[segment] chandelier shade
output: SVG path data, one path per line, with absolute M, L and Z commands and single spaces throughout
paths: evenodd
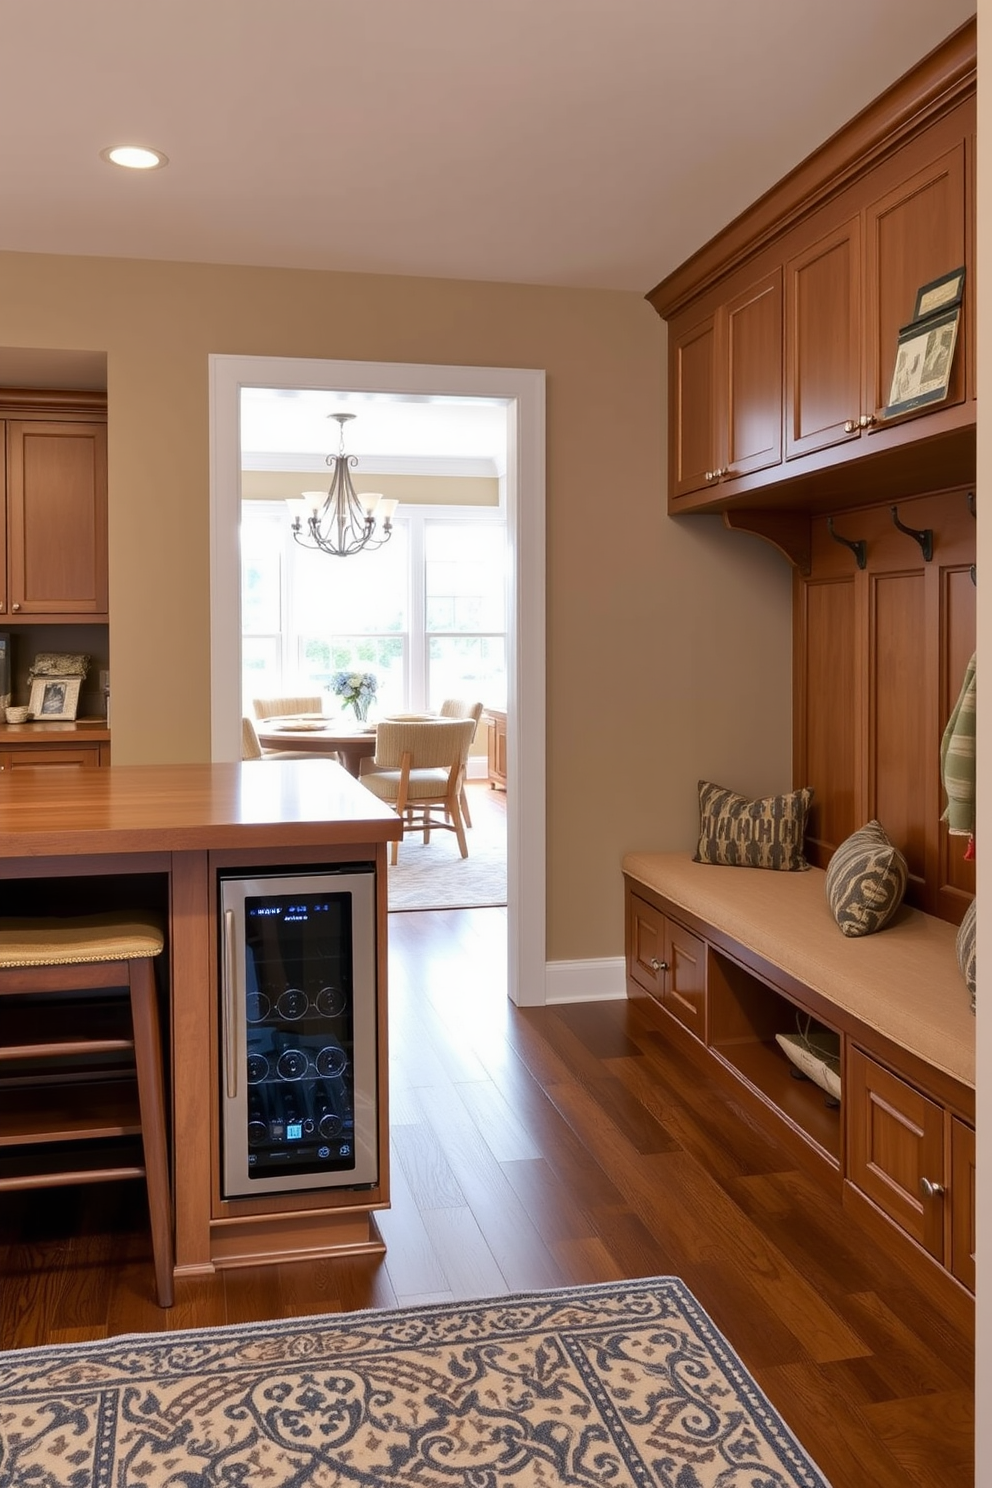
M 357 457 L 344 452 L 344 425 L 356 416 L 349 413 L 334 413 L 329 416 L 339 423 L 339 448 L 337 454 L 327 455 L 326 462 L 333 472 L 328 492 L 303 492 L 301 498 L 289 502 L 292 518 L 291 529 L 297 543 L 304 547 L 342 557 L 382 546 L 392 536 L 392 518 L 398 502 L 379 493 L 355 492 L 349 469 L 358 465 Z

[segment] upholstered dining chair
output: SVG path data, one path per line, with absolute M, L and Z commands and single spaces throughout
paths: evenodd
M 311 752 L 274 749 L 263 749 L 253 720 L 245 715 L 242 719 L 242 760 L 276 759 L 291 760 L 313 759 L 319 757 Z
M 473 718 L 477 728 L 485 705 L 481 702 L 470 703 L 460 698 L 448 698 L 442 701 L 439 716 L 449 718 Z M 460 804 L 465 825 L 471 828 L 472 824 L 468 803 L 464 780 L 460 796 Z M 475 737 L 474 733 L 469 743 L 469 749 Z
M 323 699 L 318 695 L 311 696 L 260 698 L 253 699 L 253 707 L 256 719 L 264 719 L 272 717 L 289 717 L 307 714 L 321 714 L 323 710 Z
M 375 755 L 368 765 L 361 761 L 359 780 L 380 799 L 392 805 L 403 820 L 403 833 L 421 831 L 426 845 L 433 829 L 454 830 L 462 858 L 469 856 L 460 802 L 468 749 L 476 727 L 474 719 L 433 719 L 427 720 L 381 720 L 377 726 Z M 397 863 L 398 842 L 391 843 L 391 863 Z

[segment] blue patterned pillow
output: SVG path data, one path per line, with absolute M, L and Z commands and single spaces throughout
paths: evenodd
M 829 862 L 825 883 L 828 905 L 843 934 L 848 937 L 859 937 L 877 932 L 890 922 L 901 904 L 908 882 L 908 867 L 904 856 L 891 842 L 878 821 L 872 820 L 838 846 Z

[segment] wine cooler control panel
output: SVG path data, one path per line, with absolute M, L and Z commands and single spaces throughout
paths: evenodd
M 222 926 L 223 1166 L 225 1197 L 342 1185 L 365 1186 L 376 1180 L 376 1093 L 374 871 L 347 870 L 250 879 L 222 876 L 220 886 Z

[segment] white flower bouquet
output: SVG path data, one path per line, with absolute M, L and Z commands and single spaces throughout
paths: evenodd
M 358 721 L 367 721 L 370 704 L 374 701 L 377 690 L 377 678 L 373 673 L 342 670 L 333 674 L 328 685 L 331 692 L 341 700 L 344 707 L 352 707 Z

